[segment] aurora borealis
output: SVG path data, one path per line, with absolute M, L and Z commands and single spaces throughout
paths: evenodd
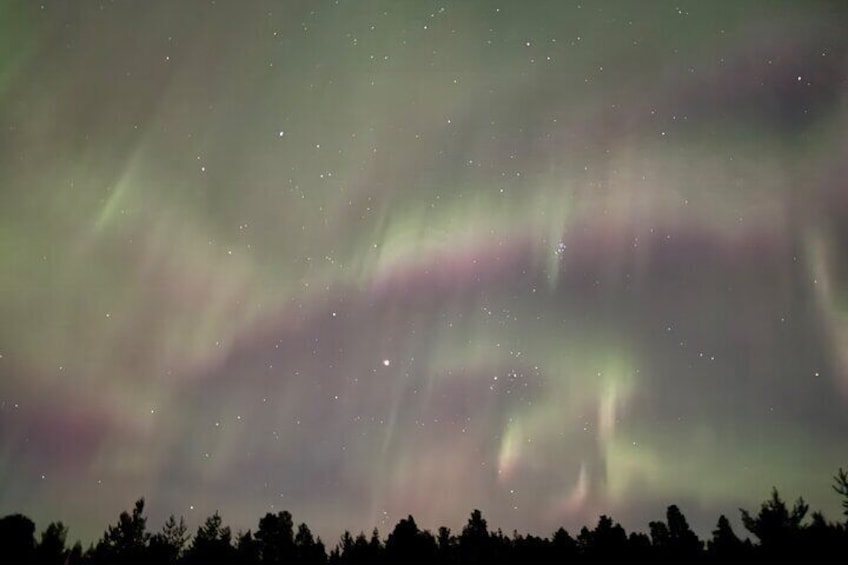
M 840 515 L 829 477 L 848 461 L 848 39 L 848 6 L 836 1 L 326 1 L 0 2 L 0 513 L 25 512 L 40 525 L 57 518 L 71 526 L 70 537 L 92 540 L 140 495 L 147 498 L 153 528 L 174 512 L 193 526 L 218 509 L 233 529 L 250 529 L 263 512 L 287 509 L 333 544 L 342 530 L 385 530 L 410 513 L 425 528 L 461 525 L 479 507 L 494 528 L 541 533 L 593 523 L 602 512 L 637 530 L 675 503 L 705 533 L 719 514 L 757 506 L 774 484 L 789 500 L 801 495 L 832 519 Z

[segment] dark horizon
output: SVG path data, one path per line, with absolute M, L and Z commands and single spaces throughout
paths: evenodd
M 61 518 L 61 511 L 35 519 L 25 512 L 14 509 L 5 509 L 0 513 L 0 517 L 20 514 L 34 521 L 37 536 L 51 524 L 60 522 L 68 528 L 68 548 L 72 547 L 73 543 L 80 542 L 85 549 L 103 539 L 106 524 L 114 524 L 119 514 L 131 510 L 135 501 L 145 500 L 144 512 L 148 531 L 152 533 L 158 532 L 171 516 L 184 521 L 190 535 L 212 515 L 219 514 L 223 520 L 223 525 L 230 527 L 233 534 L 256 530 L 256 518 L 245 523 L 232 522 L 226 508 L 215 507 L 205 516 L 195 509 L 187 516 L 153 504 L 147 497 L 135 497 L 131 502 L 122 506 L 117 504 L 109 519 L 98 527 L 92 524 L 93 533 L 87 537 L 76 534 L 74 524 Z M 756 536 L 745 530 L 739 510 L 746 510 L 756 514 L 760 504 L 747 508 L 730 508 L 716 516 L 706 516 L 681 504 L 669 501 L 664 508 L 673 505 L 683 512 L 693 532 L 704 542 L 710 539 L 719 516 L 725 516 L 733 530 L 741 539 L 756 542 Z M 549 538 L 561 527 L 576 537 L 582 527 L 594 527 L 600 517 L 607 516 L 620 525 L 629 533 L 648 533 L 646 526 L 652 521 L 661 519 L 663 514 L 648 516 L 640 523 L 625 523 L 609 512 L 602 511 L 589 523 L 568 525 L 564 523 L 554 525 L 549 532 L 517 528 L 506 529 L 487 519 L 491 533 L 501 531 L 510 537 L 516 530 L 518 534 Z M 312 532 L 326 544 L 328 553 L 345 531 L 355 536 L 362 532 L 369 537 L 373 529 L 378 528 L 383 539 L 399 521 L 414 514 L 398 515 L 388 527 L 345 527 L 337 531 L 322 531 L 315 528 L 294 509 L 275 505 L 268 513 L 286 512 L 292 514 L 295 524 L 304 523 L 308 524 Z M 803 495 L 793 496 L 774 487 L 764 489 L 762 500 L 767 500 L 774 491 L 778 492 L 783 500 L 790 506 L 800 498 L 808 504 L 810 509 L 806 517 L 806 523 L 814 512 L 820 513 L 829 523 L 838 524 L 845 521 L 839 495 L 834 493 L 832 483 L 828 483 L 832 506 L 840 509 L 836 514 L 830 515 L 811 504 Z M 446 527 L 457 534 L 468 520 L 469 511 L 457 523 L 445 523 L 431 524 L 415 519 L 420 529 L 435 534 L 440 527 Z M 700 522 L 708 525 L 704 528 L 696 528 L 693 524 L 692 516 L 700 516 Z M 473 507 L 487 517 L 484 503 Z
M 21 513 L 0 517 L 0 553 L 23 565 L 132 565 L 152 562 L 162 565 L 190 564 L 217 565 L 297 564 L 302 565 L 454 564 L 592 563 L 613 558 L 627 558 L 647 562 L 724 563 L 781 558 L 832 559 L 839 555 L 848 555 L 848 472 L 840 468 L 833 478 L 832 489 L 840 499 L 844 517 L 843 521 L 829 521 L 800 497 L 793 503 L 786 502 L 775 488 L 757 510 L 738 509 L 747 535 L 739 536 L 723 513 L 708 536 L 703 538 L 693 532 L 684 513 L 676 504 L 667 507 L 664 519 L 650 520 L 647 530 L 627 530 L 611 517 L 601 514 L 595 527 L 585 526 L 573 535 L 561 526 L 549 536 L 513 531 L 511 535 L 489 525 L 480 509 L 474 509 L 461 529 L 441 527 L 432 530 L 420 527 L 412 515 L 400 519 L 390 532 L 381 534 L 376 527 L 369 533 L 344 531 L 335 542 L 316 537 L 306 523 L 296 521 L 288 511 L 264 514 L 255 529 L 233 531 L 217 511 L 206 519 L 193 535 L 182 517 L 170 516 L 159 532 L 149 528 L 144 499 L 138 499 L 130 512 L 123 511 L 114 525 L 109 525 L 101 537 L 87 547 L 69 540 L 67 524 L 52 521 L 37 538 L 35 524 Z

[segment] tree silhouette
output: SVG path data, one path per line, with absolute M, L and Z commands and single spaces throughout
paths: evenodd
M 107 565 L 114 563 L 122 563 L 130 565 L 140 565 L 146 562 L 146 556 L 147 544 L 150 536 L 146 529 L 147 518 L 143 516 L 145 502 L 143 497 L 136 501 L 131 514 L 124 512 L 120 514 L 118 522 L 115 526 L 109 526 L 103 537 L 98 543 L 93 552 L 93 560 L 95 564 L 101 563 Z
M 649 523 L 652 545 L 657 556 L 675 561 L 691 561 L 702 549 L 702 544 L 695 533 L 691 530 L 685 517 L 676 505 L 672 505 L 667 508 L 666 517 L 667 522 L 653 521 Z
M 514 532 L 509 537 L 499 529 L 491 533 L 480 510 L 473 510 L 459 537 L 446 527 L 439 528 L 436 536 L 419 528 L 411 515 L 399 521 L 383 543 L 375 527 L 369 539 L 362 531 L 355 537 L 346 531 L 328 557 L 324 545 L 303 522 L 294 529 L 291 514 L 285 511 L 261 517 L 256 535 L 249 530 L 234 537 L 217 512 L 202 524 L 186 549 L 189 538 L 184 520 L 170 516 L 158 534 L 147 534 L 143 499 L 137 500 L 131 512 L 122 512 L 116 524 L 108 526 L 101 539 L 84 553 L 79 542 L 67 549 L 67 528 L 60 522 L 49 523 L 36 543 L 34 522 L 19 513 L 0 518 L 0 563 L 35 565 L 236 565 L 365 565 L 461 565 L 470 564 L 505 565 L 620 562 L 626 559 L 642 563 L 728 563 L 780 561 L 827 562 L 848 554 L 848 528 L 840 522 L 829 522 L 821 512 L 813 512 L 807 522 L 808 505 L 800 498 L 790 509 L 782 499 L 774 488 L 755 516 L 740 508 L 743 525 L 759 542 L 738 538 L 725 515 L 720 516 L 706 549 L 677 505 L 668 506 L 663 520 L 649 522 L 649 535 L 634 531 L 628 536 L 622 526 L 603 514 L 594 529 L 583 527 L 575 540 L 561 527 L 548 538 Z M 848 495 L 848 473 L 839 468 L 833 489 L 844 498 Z
M 668 524 L 670 548 L 673 558 L 679 561 L 691 562 L 699 555 L 702 550 L 703 545 L 697 536 L 691 529 L 685 517 L 676 505 L 672 505 L 667 508 L 666 518 Z
M 341 563 L 348 564 L 353 562 L 354 556 L 354 548 L 355 540 L 347 529 L 342 535 L 338 544 L 331 554 L 330 559 L 332 563 Z
M 577 542 L 583 556 L 590 562 L 606 562 L 623 558 L 627 549 L 627 536 L 622 526 L 607 516 L 602 514 L 594 531 L 583 526 Z
M 182 555 L 186 543 L 189 537 L 187 533 L 187 528 L 182 516 L 178 523 L 172 513 L 163 527 L 161 531 L 151 536 L 149 544 L 149 553 L 151 561 L 167 565 L 173 565 L 177 563 Z
M 492 559 L 492 546 L 487 523 L 479 509 L 474 509 L 471 514 L 466 525 L 465 525 L 459 538 L 459 551 L 462 563 L 473 564 L 489 563 Z
M 51 522 L 41 535 L 41 539 L 36 549 L 36 560 L 41 565 L 63 565 L 68 557 L 66 550 L 66 541 L 68 528 L 60 522 Z
M 34 555 L 35 545 L 34 533 L 35 531 L 35 524 L 28 518 L 20 514 L 14 514 L 0 518 L 0 545 L 4 555 L 10 556 L 22 563 L 27 563 L 32 561 Z
M 651 521 L 649 524 L 649 528 L 651 541 L 654 548 L 666 550 L 670 544 L 670 533 L 665 522 L 661 521 Z
M 846 519 L 846 525 L 848 525 L 848 471 L 839 468 L 838 472 L 834 477 L 834 481 L 833 489 L 842 496 L 843 500 L 842 501 L 843 512 Z
M 826 562 L 832 559 L 832 556 L 837 555 L 841 552 L 844 556 L 848 546 L 848 537 L 842 525 L 829 524 L 821 512 L 812 512 L 810 523 L 803 532 L 803 541 L 802 545 L 805 549 L 805 554 L 809 557 L 811 562 Z
M 628 538 L 628 555 L 631 560 L 639 563 L 644 562 L 650 562 L 652 558 L 652 553 L 653 549 L 649 535 L 639 532 L 631 532 Z
M 388 563 L 408 564 L 412 565 L 419 564 L 431 564 L 435 559 L 437 546 L 435 539 L 429 532 L 420 530 L 411 515 L 405 519 L 401 519 L 387 538 L 385 546 L 385 554 Z
M 437 546 L 438 556 L 437 560 L 440 565 L 449 565 L 455 563 L 458 558 L 457 554 L 458 548 L 458 541 L 456 537 L 451 534 L 451 529 L 443 526 L 437 530 Z
M 552 543 L 553 549 L 553 560 L 558 563 L 570 561 L 576 559 L 577 555 L 577 543 L 574 539 L 564 528 L 560 527 L 553 535 Z
M 213 516 L 207 518 L 204 524 L 199 527 L 186 554 L 186 561 L 192 565 L 227 565 L 235 562 L 235 549 L 232 544 L 232 536 L 230 528 L 222 525 L 222 520 L 217 511 Z
M 384 548 L 379 536 L 378 529 L 374 528 L 369 540 L 362 531 L 354 539 L 349 531 L 345 531 L 336 547 L 330 552 L 329 561 L 330 565 L 355 565 L 378 564 L 382 562 Z M 319 538 L 319 543 L 323 553 L 324 547 Z M 326 561 L 326 554 L 322 558 Z M 318 557 L 316 549 L 316 560 Z
M 289 563 L 294 559 L 295 554 L 293 524 L 292 515 L 286 511 L 282 511 L 276 514 L 268 513 L 259 521 L 259 526 L 255 536 L 260 543 L 261 564 L 266 565 L 281 565 Z
M 369 541 L 369 558 L 371 559 L 371 563 L 378 565 L 382 562 L 384 547 L 380 539 L 378 529 L 375 527 L 372 531 L 371 537 Z
M 514 552 L 515 539 L 510 539 L 509 537 L 505 536 L 501 529 L 496 530 L 498 531 L 489 534 L 489 550 L 490 560 L 487 562 L 496 565 L 503 565 L 510 564 L 515 557 Z M 513 534 L 516 539 L 520 537 L 515 530 Z
M 546 563 L 552 561 L 552 548 L 548 540 L 530 534 L 524 535 L 520 535 L 515 531 L 509 548 L 508 555 L 513 558 L 507 562 L 513 562 L 520 557 L 522 561 L 532 563 Z
M 327 559 L 324 546 L 320 539 L 316 541 L 306 523 L 302 523 L 298 526 L 298 530 L 294 540 L 294 545 L 296 558 L 296 562 L 302 565 L 324 565 Z
M 242 534 L 241 532 L 237 537 L 236 546 L 236 555 L 235 562 L 239 565 L 252 565 L 260 563 L 260 543 L 255 539 L 250 530 Z
M 65 565 L 74 565 L 81 564 L 89 562 L 86 555 L 83 551 L 81 542 L 77 541 L 67 554 L 67 557 L 65 561 Z
M 712 538 L 708 545 L 708 551 L 715 560 L 723 562 L 739 555 L 743 548 L 743 543 L 734 532 L 729 521 L 725 515 L 721 515 L 718 520 L 716 527 L 712 532 Z
M 800 536 L 801 526 L 809 507 L 801 497 L 797 500 L 791 511 L 780 497 L 777 489 L 773 487 L 771 498 L 762 504 L 759 512 L 755 518 L 746 510 L 740 509 L 743 525 L 760 540 L 761 549 L 768 554 L 776 554 L 794 551 Z

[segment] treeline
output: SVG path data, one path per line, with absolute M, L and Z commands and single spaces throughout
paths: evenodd
M 159 532 L 148 533 L 143 499 L 138 500 L 131 512 L 122 512 L 116 524 L 109 526 L 99 541 L 84 550 L 78 541 L 71 549 L 67 545 L 68 528 L 60 522 L 50 523 L 36 541 L 34 522 L 19 513 L 0 518 L 0 562 L 45 565 L 291 565 L 418 565 L 607 563 L 620 558 L 657 563 L 723 563 L 743 560 L 788 559 L 833 561 L 848 558 L 848 471 L 838 470 L 833 488 L 842 497 L 845 523 L 828 522 L 819 511 L 808 515 L 809 507 L 800 497 L 790 509 L 775 488 L 756 514 L 740 508 L 742 524 L 755 540 L 739 538 L 723 514 L 708 540 L 700 540 L 676 505 L 669 506 L 664 520 L 649 522 L 649 533 L 628 532 L 608 516 L 601 516 L 594 529 L 583 527 L 575 538 L 561 527 L 549 538 L 490 531 L 480 511 L 474 510 L 458 536 L 443 526 L 434 534 L 419 528 L 412 516 L 400 520 L 384 541 L 375 528 L 370 536 L 345 533 L 330 551 L 303 523 L 295 527 L 291 514 L 285 511 L 261 517 L 256 530 L 233 534 L 216 512 L 191 537 L 183 519 L 171 516 Z

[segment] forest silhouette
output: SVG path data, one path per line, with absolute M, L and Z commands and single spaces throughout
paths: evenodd
M 844 516 L 843 522 L 828 522 L 820 512 L 809 513 L 809 507 L 800 497 L 790 508 L 775 488 L 756 513 L 740 508 L 742 525 L 752 537 L 739 538 L 724 515 L 720 516 L 710 538 L 702 541 L 690 527 L 682 511 L 675 505 L 668 506 L 664 520 L 650 521 L 648 533 L 628 532 L 611 518 L 602 514 L 594 528 L 583 527 L 575 538 L 561 527 L 548 537 L 491 531 L 480 510 L 474 510 L 458 535 L 441 526 L 435 534 L 419 528 L 412 515 L 400 520 L 384 540 L 375 527 L 370 536 L 345 532 L 330 550 L 303 522 L 296 527 L 290 512 L 268 513 L 259 520 L 256 531 L 233 533 L 216 511 L 191 536 L 183 518 L 170 517 L 159 532 L 148 532 L 144 499 L 139 499 L 130 512 L 122 512 L 115 525 L 109 525 L 101 538 L 84 550 L 80 542 L 68 547 L 68 528 L 61 522 L 50 523 L 36 540 L 34 521 L 18 513 L 0 518 L 0 562 L 14 564 L 60 565 L 139 565 L 144 564 L 183 565 L 395 565 L 481 565 L 605 563 L 626 559 L 652 563 L 718 563 L 773 560 L 828 561 L 848 557 L 848 472 L 840 468 L 834 478 L 833 489 L 841 496 Z

